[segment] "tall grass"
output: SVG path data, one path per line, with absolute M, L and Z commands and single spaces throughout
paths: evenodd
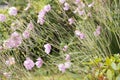
M 119 20 L 120 22 L 119 9 L 120 2 L 119 0 L 115 0 L 111 1 L 112 0 L 105 0 L 108 2 L 106 2 L 102 0 L 94 0 L 94 6 L 90 8 L 86 6 L 91 3 L 92 3 L 92 1 L 84 0 L 83 2 L 85 3 L 86 7 L 84 8 L 85 12 L 85 13 L 82 17 L 78 14 L 74 14 L 73 11 L 78 7 L 73 3 L 75 2 L 70 0 L 66 1 L 70 4 L 70 10 L 68 11 L 64 11 L 63 9 L 63 5 L 62 5 L 57 1 L 48 1 L 48 2 L 45 0 L 44 4 L 42 1 L 32 1 L 32 5 L 30 9 L 27 12 L 20 10 L 20 14 L 16 17 L 11 17 L 7 16 L 11 19 L 9 20 L 3 24 L 1 23 L 2 27 L 3 25 L 8 35 L 3 34 L 4 37 L 5 35 L 4 41 L 3 38 L 0 44 L 4 43 L 5 38 L 6 40 L 12 32 L 14 32 L 10 27 L 11 22 L 16 21 L 18 21 L 17 24 L 19 23 L 17 31 L 21 33 L 26 29 L 27 25 L 30 21 L 32 21 L 34 25 L 34 30 L 30 33 L 31 37 L 28 39 L 23 40 L 22 44 L 17 48 L 0 51 L 1 55 L 0 59 L 1 59 L 4 64 L 4 58 L 1 56 L 14 56 L 17 62 L 16 66 L 9 70 L 13 71 L 11 72 L 15 71 L 17 75 L 21 70 L 20 74 L 24 74 L 29 76 L 33 76 L 28 72 L 25 72 L 23 65 L 23 61 L 24 61 L 26 57 L 29 57 L 35 61 L 38 57 L 40 57 L 44 60 L 43 71 L 40 67 L 39 71 L 41 74 L 45 72 L 45 74 L 49 74 L 58 73 L 58 70 L 57 65 L 61 63 L 65 62 L 65 55 L 70 53 L 72 65 L 68 72 L 77 73 L 86 72 L 85 70 L 87 66 L 82 64 L 85 62 L 92 60 L 93 60 L 93 62 L 96 57 L 101 58 L 104 60 L 105 58 L 110 56 L 113 54 L 120 53 L 120 25 Z M 38 11 L 43 8 L 43 7 L 46 3 L 51 5 L 52 6 L 52 10 L 46 15 L 45 20 L 46 21 L 44 25 L 41 25 L 37 23 L 37 19 Z M 49 42 L 52 46 L 52 50 L 49 56 L 44 51 L 44 44 L 45 44 Z M 79 30 L 85 34 L 85 39 L 81 39 L 75 36 L 75 30 Z M 94 32 L 97 28 L 97 26 L 101 26 L 101 34 L 98 36 L 94 36 Z M 72 17 L 73 18 L 74 18 L 75 22 L 73 25 L 69 25 L 68 19 Z M 62 49 L 66 44 L 68 47 L 68 49 L 65 53 Z M 39 69 L 35 68 L 34 67 L 33 72 L 35 72 Z M 87 16 L 90 12 L 91 16 Z M 43 6 L 40 6 L 41 3 Z

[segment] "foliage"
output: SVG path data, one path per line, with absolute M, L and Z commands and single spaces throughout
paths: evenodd
M 85 80 L 97 80 L 95 79 L 100 80 L 119 80 L 120 76 L 119 73 L 120 75 L 120 55 L 118 54 L 116 54 L 116 55 L 108 57 L 104 60 L 103 60 L 100 58 L 95 58 L 94 61 L 90 61 L 86 63 L 85 62 L 86 66 L 90 66 L 89 67 L 88 73 L 86 73 L 87 75 L 85 78 Z

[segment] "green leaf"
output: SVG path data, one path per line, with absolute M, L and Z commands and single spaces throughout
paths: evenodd
M 101 62 L 101 58 L 96 58 L 95 61 L 97 63 Z
M 118 63 L 117 68 L 119 71 L 120 69 L 120 63 Z
M 112 80 L 113 76 L 113 74 L 111 70 L 109 68 L 107 71 L 107 76 L 108 80 Z
M 120 80 L 120 76 L 119 74 L 116 78 L 116 80 Z
M 117 66 L 113 61 L 111 65 L 112 69 L 117 70 Z
M 110 65 L 112 61 L 110 58 L 106 58 L 106 65 Z

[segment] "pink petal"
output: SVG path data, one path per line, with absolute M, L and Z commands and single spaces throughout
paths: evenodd
M 0 14 L 0 22 L 4 22 L 6 20 L 6 16 L 4 14 Z
M 44 45 L 45 51 L 48 55 L 51 51 L 51 45 L 48 43 Z
M 8 11 L 9 15 L 16 16 L 18 11 L 17 10 L 15 7 L 11 7 L 10 9 L 9 7 L 9 13 Z

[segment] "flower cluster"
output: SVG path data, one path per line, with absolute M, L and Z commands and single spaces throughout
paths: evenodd
M 67 0 L 59 0 L 60 3 L 63 4 L 63 10 L 68 11 L 70 9 L 70 5 L 65 1 Z
M 25 31 L 24 31 L 22 35 L 24 36 L 22 37 L 26 39 L 30 37 L 30 31 L 34 29 L 34 26 L 32 22 L 30 22 L 27 27 Z
M 63 74 L 66 70 L 67 69 L 69 69 L 70 68 L 72 63 L 70 61 L 70 56 L 71 55 L 67 54 L 65 60 L 67 61 L 64 63 L 62 63 L 58 65 L 59 72 L 60 70 Z
M 84 39 L 85 38 L 85 34 L 80 32 L 81 31 L 77 30 L 75 31 L 75 35 L 81 39 Z
M 46 13 L 50 11 L 51 10 L 51 6 L 49 4 L 45 6 L 44 7 L 39 13 L 37 23 L 40 23 L 40 25 L 43 25 L 45 21 L 45 17 Z
M 28 70 L 32 70 L 32 69 L 36 64 L 37 68 L 40 68 L 42 66 L 43 62 L 43 60 L 39 57 L 36 62 L 35 64 L 32 59 L 28 58 L 26 58 L 26 60 L 24 62 L 24 67 Z
M 10 37 L 10 38 L 3 42 L 5 43 L 3 44 L 5 48 L 15 48 L 19 46 L 22 42 L 22 38 L 20 34 L 17 32 L 13 32 Z

